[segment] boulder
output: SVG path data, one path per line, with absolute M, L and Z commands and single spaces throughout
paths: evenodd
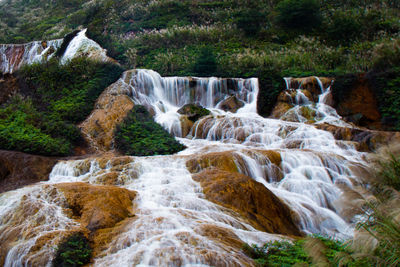
M 206 116 L 210 114 L 210 111 L 207 109 L 202 107 L 201 105 L 192 103 L 193 104 L 187 104 L 180 108 L 178 111 L 179 114 L 186 115 L 188 119 L 192 121 L 193 122 L 197 121 L 200 118 L 204 116 Z
M 0 193 L 12 190 L 41 181 L 47 181 L 50 173 L 58 158 L 32 155 L 19 152 L 0 150 Z
M 62 192 L 68 204 L 68 211 L 70 212 L 70 216 L 80 221 L 81 225 L 90 231 L 93 232 L 99 229 L 108 228 L 112 227 L 119 222 L 126 218 L 134 216 L 134 212 L 133 201 L 136 196 L 136 192 L 114 186 L 91 185 L 84 183 L 77 182 L 75 183 L 66 183 L 56 184 L 55 187 Z
M 239 100 L 236 96 L 233 95 L 220 102 L 218 105 L 219 108 L 225 111 L 230 111 L 228 112 L 236 113 L 236 111 L 245 105 L 243 101 Z
M 281 234 L 295 236 L 301 236 L 302 234 L 296 225 L 294 219 L 294 215 L 285 203 L 284 203 L 262 184 L 257 182 L 245 175 L 238 173 L 229 172 L 217 169 L 208 169 L 193 175 L 193 179 L 201 184 L 206 198 L 215 203 L 233 210 L 239 214 L 257 229 L 271 233 Z

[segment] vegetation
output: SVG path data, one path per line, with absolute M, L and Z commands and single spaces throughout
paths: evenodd
M 90 262 L 92 251 L 89 244 L 89 240 L 81 233 L 76 233 L 64 239 L 58 247 L 56 252 L 56 256 L 53 262 L 53 266 L 60 267 L 75 267 L 82 266 Z
M 130 112 L 121 124 L 117 126 L 115 134 L 115 147 L 126 155 L 141 156 L 161 155 L 172 154 L 182 150 L 186 147 L 181 144 L 171 135 L 158 124 L 155 122 L 144 106 L 136 105 Z
M 7 102 L 0 105 L 0 149 L 15 150 L 29 153 L 45 155 L 70 155 L 74 146 L 78 145 L 83 141 L 78 128 L 74 125 L 86 118 L 92 110 L 95 101 L 102 91 L 110 84 L 120 77 L 122 70 L 119 66 L 111 64 L 92 62 L 83 58 L 77 58 L 65 65 L 60 65 L 56 59 L 43 63 L 26 66 L 17 73 L 18 82 L 21 89 L 20 94 L 13 97 Z

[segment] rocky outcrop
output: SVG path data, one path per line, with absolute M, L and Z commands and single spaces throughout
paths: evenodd
M 182 107 L 177 111 L 179 114 L 186 115 L 189 120 L 193 122 L 197 121 L 200 118 L 204 116 L 206 116 L 210 114 L 210 111 L 207 109 L 202 107 L 201 105 L 192 103 L 193 104 L 187 104 Z
M 48 180 L 50 172 L 58 159 L 56 158 L 39 156 L 27 154 L 19 152 L 0 150 L 0 193 L 12 190 L 41 181 L 45 181 Z
M 385 145 L 389 143 L 396 143 L 400 142 L 400 132 L 379 131 L 371 130 L 364 128 L 355 128 L 341 127 L 328 124 L 318 124 L 314 125 L 319 129 L 331 132 L 337 140 L 349 141 L 353 142 L 358 150 L 368 152 L 374 151 Z
M 364 73 L 360 75 L 349 75 L 341 77 L 338 77 L 333 86 L 332 93 L 334 101 L 335 101 L 334 106 L 338 113 L 340 115 L 345 119 L 358 125 L 374 129 L 382 129 L 381 116 L 378 107 L 377 98 L 372 87 Z
M 93 232 L 99 229 L 114 227 L 114 225 L 128 217 L 134 216 L 134 208 L 132 202 L 136 196 L 136 192 L 114 186 L 108 186 L 92 185 L 84 183 L 63 183 L 55 185 L 55 187 L 62 192 L 68 204 L 68 211 L 71 217 L 80 221 L 81 225 L 90 231 Z
M 243 101 L 239 100 L 236 96 L 233 95 L 224 100 L 219 103 L 217 107 L 225 111 L 230 111 L 228 112 L 236 113 L 236 111 L 245 105 Z
M 246 175 L 224 171 L 217 169 L 209 169 L 193 175 L 194 180 L 200 182 L 204 193 L 207 199 L 237 212 L 250 222 L 253 226 L 260 230 L 272 233 L 282 234 L 296 236 L 302 235 L 300 231 L 297 227 L 293 219 L 293 215 L 288 207 L 284 203 L 262 184 L 255 181 Z
M 93 150 L 101 152 L 107 151 L 113 149 L 114 136 L 114 132 L 118 124 L 120 124 L 134 106 L 133 102 L 128 95 L 130 95 L 129 86 L 120 79 L 105 90 L 96 101 L 94 109 L 88 118 L 79 125 L 79 127 Z

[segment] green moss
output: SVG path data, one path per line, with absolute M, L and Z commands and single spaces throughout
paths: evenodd
M 81 233 L 77 233 L 70 236 L 63 240 L 59 246 L 58 246 L 55 259 L 53 261 L 53 267 L 75 267 L 82 266 L 90 262 L 92 251 L 89 244 L 89 240 Z
M 147 110 L 142 106 L 135 106 L 121 124 L 117 126 L 115 134 L 115 145 L 117 149 L 127 155 L 140 156 L 165 155 L 176 153 L 186 148 L 181 144 L 171 135 L 158 124 L 155 122 Z

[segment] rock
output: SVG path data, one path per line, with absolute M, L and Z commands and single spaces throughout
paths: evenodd
M 221 110 L 228 111 L 234 113 L 236 113 L 236 111 L 245 105 L 243 101 L 239 100 L 236 96 L 233 95 L 222 101 L 218 104 L 218 108 L 223 109 Z
M 0 150 L 0 193 L 12 190 L 41 181 L 45 181 L 48 180 L 50 172 L 57 161 L 57 158 L 32 155 L 19 152 Z
M 118 124 L 122 122 L 134 105 L 133 101 L 129 98 L 130 91 L 128 85 L 120 80 L 119 80 L 108 87 L 99 97 L 95 104 L 95 108 L 85 121 L 82 122 L 79 126 L 86 140 L 91 146 L 92 150 L 102 152 L 103 152 L 113 149 L 114 136 L 114 132 Z
M 350 121 L 355 123 L 358 125 L 376 129 L 382 129 L 381 116 L 378 107 L 377 99 L 369 82 L 364 75 L 353 76 L 351 84 L 346 84 L 342 85 L 340 79 L 337 83 L 337 89 L 335 86 L 335 82 L 332 88 L 332 92 L 334 101 L 334 105 L 339 115 L 346 118 Z M 346 88 L 339 88 L 343 86 Z
M 224 171 L 233 172 L 237 172 L 238 170 L 232 151 L 227 151 L 225 152 L 217 152 L 205 154 L 199 156 L 191 159 L 186 162 L 186 166 L 191 173 L 196 173 L 208 168 L 212 167 L 217 168 Z
M 180 108 L 178 111 L 179 114 L 186 115 L 188 119 L 192 121 L 193 122 L 197 121 L 200 118 L 204 116 L 206 116 L 210 114 L 210 112 L 209 110 L 202 107 L 201 105 L 195 104 L 191 103 L 193 104 L 187 104 Z
M 353 128 L 341 127 L 328 124 L 316 124 L 315 126 L 316 128 L 331 132 L 337 140 L 352 141 L 358 144 L 356 148 L 360 151 L 370 152 L 379 149 L 380 147 L 392 142 L 400 142 L 400 133 L 398 132 L 381 131 L 371 130 L 364 128 Z
M 209 169 L 193 175 L 193 179 L 201 184 L 204 193 L 207 199 L 215 203 L 236 211 L 257 229 L 271 233 L 297 236 L 301 236 L 302 234 L 296 225 L 293 219 L 293 215 L 290 209 L 284 203 L 262 184 L 255 181 L 246 175 L 214 169 Z
M 300 88 L 304 90 L 304 89 L 310 92 L 315 102 L 318 100 L 318 95 L 322 94 L 320 86 L 316 77 L 312 76 L 309 77 L 295 78 L 294 77 L 291 81 L 291 88 Z M 323 77 L 319 77 L 319 79 L 323 86 L 325 88 L 329 87 L 332 82 L 333 78 Z
M 80 221 L 81 225 L 90 231 L 93 232 L 99 229 L 114 227 L 114 225 L 128 217 L 134 216 L 134 212 L 133 201 L 136 196 L 136 192 L 113 186 L 104 186 L 85 184 L 87 183 L 66 183 L 56 184 L 55 187 L 61 191 L 65 197 L 73 217 Z
M 186 115 L 182 115 L 179 119 L 180 119 L 181 125 L 182 137 L 186 137 L 191 131 L 192 128 L 194 124 L 193 121 L 189 120 L 189 119 Z

